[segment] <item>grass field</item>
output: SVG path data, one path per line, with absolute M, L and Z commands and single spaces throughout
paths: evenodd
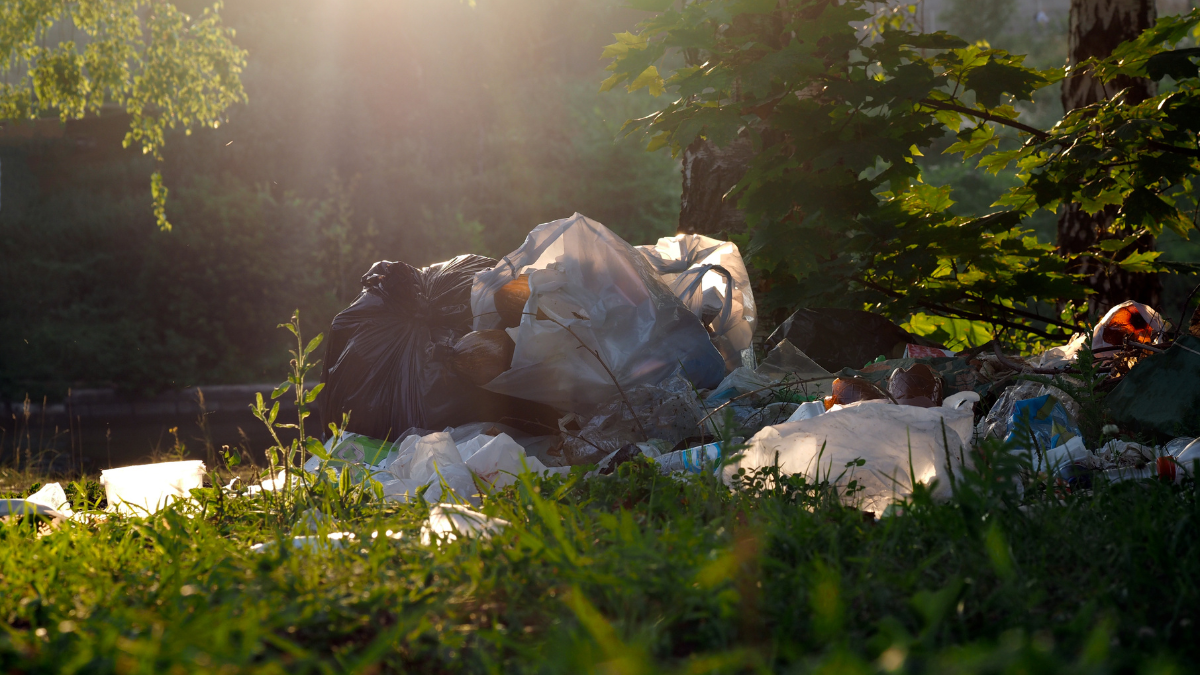
M 380 503 L 343 482 L 284 503 L 276 496 L 228 498 L 207 488 L 197 504 L 174 506 L 148 519 L 113 519 L 91 525 L 71 523 L 37 538 L 27 523 L 0 527 L 0 673 L 347 672 L 493 673 L 918 672 L 924 673 L 1187 672 L 1200 656 L 1196 493 L 1192 485 L 1102 484 L 1092 493 L 1044 500 L 1034 485 L 1020 503 L 1009 474 L 1014 468 L 994 455 L 990 470 L 959 480 L 951 503 L 934 503 L 925 490 L 877 521 L 843 505 L 832 489 L 764 471 L 729 489 L 710 479 L 664 477 L 642 460 L 623 465 L 613 477 L 523 480 L 485 499 L 482 510 L 513 524 L 490 540 L 466 539 L 422 546 L 418 533 L 429 512 L 423 504 Z M 307 532 L 298 513 L 315 506 L 335 519 L 332 529 L 356 532 L 357 540 L 342 548 L 249 550 L 251 545 Z M 94 484 L 69 488 L 77 508 L 99 495 Z M 404 533 L 399 539 L 370 536 L 388 529 Z

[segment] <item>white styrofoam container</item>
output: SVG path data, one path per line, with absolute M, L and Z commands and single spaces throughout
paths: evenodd
M 175 499 L 191 499 L 189 490 L 202 487 L 206 469 L 203 461 L 194 460 L 132 466 L 102 471 L 100 481 L 106 491 L 109 511 L 133 515 L 143 516 L 157 511 Z

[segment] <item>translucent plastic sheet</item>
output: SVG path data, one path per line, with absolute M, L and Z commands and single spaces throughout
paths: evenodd
M 754 368 L 752 348 L 753 333 L 757 325 L 755 304 L 748 274 L 736 244 L 696 234 L 680 234 L 673 237 L 660 238 L 655 245 L 637 247 L 662 276 L 664 281 L 694 314 L 709 328 L 712 341 L 724 358 L 727 373 L 740 366 Z
M 495 292 L 522 274 L 528 274 L 529 296 L 517 327 L 508 328 L 516 345 L 511 368 L 485 385 L 487 390 L 550 405 L 558 409 L 588 415 L 619 393 L 613 378 L 627 391 L 641 384 L 658 384 L 679 371 L 698 387 L 715 387 L 724 373 L 724 362 L 699 320 L 669 289 L 643 255 L 599 223 L 577 214 L 569 218 L 540 225 L 529 234 L 523 245 L 490 270 L 476 274 L 470 295 L 476 331 L 503 325 L 495 303 Z

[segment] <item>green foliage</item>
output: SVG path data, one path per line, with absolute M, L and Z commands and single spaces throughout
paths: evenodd
M 922 35 L 886 29 L 874 40 L 854 24 L 870 17 L 861 2 L 835 4 L 817 0 L 805 0 L 758 12 L 737 3 L 714 0 L 660 13 L 610 49 L 612 81 L 632 79 L 672 49 L 688 55 L 688 64 L 662 79 L 675 98 L 652 115 L 627 123 L 627 131 L 646 133 L 652 146 L 668 145 L 677 153 L 699 135 L 722 145 L 739 133 L 750 134 L 761 149 L 735 193 L 753 229 L 750 251 L 772 282 L 776 300 L 794 304 L 873 305 L 899 318 L 921 309 L 1042 335 L 1061 322 L 1021 307 L 1035 298 L 1083 298 L 1083 292 L 1065 272 L 1065 264 L 1020 226 L 1020 214 L 1002 211 L 975 218 L 953 216 L 948 190 L 922 184 L 916 159 L 949 129 L 959 133 L 949 152 L 972 156 L 999 142 L 988 123 L 966 123 L 962 111 L 975 104 L 990 117 L 1010 121 L 1018 116 L 1013 104 L 1056 79 L 1055 73 L 1026 69 L 1020 56 L 963 42 L 945 34 Z
M 247 53 L 232 44 L 233 32 L 221 25 L 219 1 L 194 19 L 169 2 L 142 0 L 34 0 L 6 3 L 0 10 L 0 72 L 7 76 L 0 88 L 0 119 L 31 120 L 55 112 L 63 122 L 99 113 L 108 102 L 129 114 L 130 126 L 123 143 L 161 160 L 167 131 L 178 127 L 189 133 L 195 127 L 219 127 L 229 107 L 246 99 L 240 79 Z M 160 172 L 152 174 L 152 200 L 157 224 L 164 229 L 171 229 L 165 213 L 166 192 Z
M 1013 485 L 1017 459 L 993 446 L 979 455 L 981 469 L 958 477 L 951 503 L 934 503 L 925 489 L 878 522 L 845 505 L 829 486 L 769 469 L 742 474 L 731 491 L 709 477 L 668 477 L 640 459 L 603 478 L 522 476 L 516 484 L 485 497 L 482 511 L 513 523 L 491 539 L 420 543 L 427 506 L 365 500 L 339 508 L 331 494 L 299 492 L 295 506 L 284 510 L 267 495 L 232 497 L 213 487 L 197 490 L 198 503 L 175 505 L 148 519 L 115 517 L 89 525 L 72 522 L 43 538 L 12 522 L 0 527 L 0 668 L 7 672 L 527 672 L 554 673 L 803 672 L 1168 672 L 1200 657 L 1192 629 L 1196 617 L 1197 542 L 1181 527 L 1198 516 L 1194 486 L 1098 485 L 1095 494 L 1030 499 L 1023 509 Z M 293 549 L 291 537 L 352 531 L 354 539 Z M 313 526 L 300 511 L 314 507 L 337 520 Z M 84 493 L 71 491 L 78 509 Z
M 669 146 L 675 155 L 699 136 L 721 145 L 744 133 L 760 149 L 744 178 L 731 192 L 751 225 L 750 252 L 769 280 L 776 304 L 872 306 L 899 318 L 918 311 L 987 324 L 987 331 L 1019 345 L 1034 337 L 1060 341 L 1079 327 L 1072 312 L 1047 312 L 1039 302 L 1071 305 L 1083 301 L 1086 291 L 1053 246 L 1039 242 L 1025 223 L 1035 210 L 1075 201 L 1091 213 L 1110 204 L 1120 212 L 1106 240 L 1121 232 L 1122 246 L 1090 249 L 1086 255 L 1130 271 L 1157 271 L 1156 253 L 1137 253 L 1131 243 L 1142 233 L 1156 234 L 1165 226 L 1183 235 L 1194 226 L 1185 212 L 1197 155 L 1191 111 L 1195 80 L 1177 80 L 1175 90 L 1140 104 L 1115 99 L 1071 113 L 1048 133 L 1021 122 L 1017 106 L 1064 77 L 1062 69 L 1034 70 L 1019 56 L 940 33 L 923 35 L 891 29 L 859 30 L 859 23 L 872 18 L 864 3 L 802 0 L 760 7 L 731 0 L 706 0 L 659 11 L 607 49 L 612 74 L 603 86 L 660 87 L 672 96 L 656 113 L 626 123 L 626 132 L 644 134 L 650 149 Z M 1021 181 L 996 204 L 1006 209 L 973 217 L 953 216 L 949 189 L 923 184 L 919 158 L 949 132 L 957 137 L 944 153 L 979 158 L 979 166 L 995 174 L 1015 164 Z M 1200 21 L 1200 12 L 1169 19 L 1104 61 L 1083 63 L 1070 74 L 1089 70 L 1106 83 L 1118 76 L 1195 76 L 1192 50 L 1169 52 L 1163 45 L 1181 41 Z M 1017 147 L 1001 149 L 1002 130 L 1030 139 Z M 651 67 L 682 55 L 685 65 L 661 73 Z
M 1196 228 L 1194 209 L 1196 202 L 1193 179 L 1200 170 L 1200 149 L 1196 138 L 1200 128 L 1200 74 L 1194 61 L 1200 54 L 1195 48 L 1170 49 L 1200 27 L 1200 9 L 1187 14 L 1164 18 L 1141 36 L 1121 45 L 1107 59 L 1091 59 L 1072 68 L 1067 76 L 1088 75 L 1110 87 L 1120 84 L 1117 77 L 1160 79 L 1171 76 L 1176 79 L 1159 94 L 1141 102 L 1128 100 L 1119 92 L 1112 98 L 1069 112 L 1050 132 L 1032 131 L 1022 150 L 997 159 L 993 166 L 1018 165 L 1024 185 L 1013 190 L 1000 201 L 1029 212 L 1039 207 L 1054 210 L 1059 204 L 1074 203 L 1091 215 L 1104 211 L 1114 214 L 1112 224 L 1102 233 L 1098 247 L 1087 255 L 1130 271 L 1161 271 L 1166 268 L 1156 263 L 1158 252 L 1135 252 L 1134 243 L 1144 235 L 1158 236 L 1166 228 L 1185 238 Z

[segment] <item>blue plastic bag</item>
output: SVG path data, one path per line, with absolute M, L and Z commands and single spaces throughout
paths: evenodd
M 1082 434 L 1060 401 L 1052 395 L 1048 394 L 1016 402 L 1009 424 L 1010 432 L 1005 441 L 1013 441 L 1027 448 L 1032 440 L 1039 450 L 1047 450 L 1063 444 L 1072 438 Z

